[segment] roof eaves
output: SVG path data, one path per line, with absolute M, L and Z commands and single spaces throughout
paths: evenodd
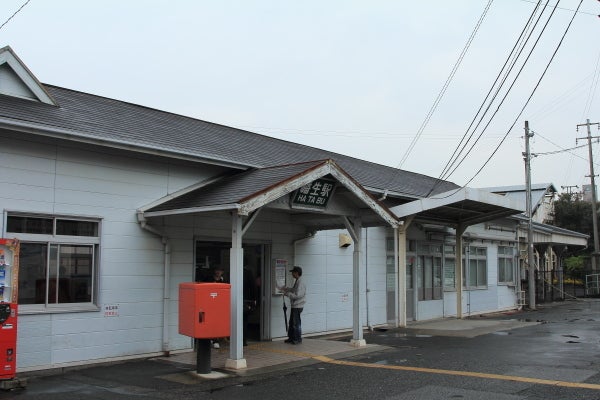
M 4 117 L 0 117 L 0 128 L 15 130 L 50 137 L 113 148 L 125 150 L 171 158 L 196 162 L 203 162 L 208 164 L 243 170 L 256 166 L 237 163 L 229 160 L 197 156 L 187 153 L 171 150 L 166 150 L 159 146 L 104 139 L 101 139 L 95 136 L 79 132 L 31 123 L 12 119 Z
M 237 203 L 232 203 L 228 204 L 224 204 L 200 207 L 187 208 L 157 211 L 143 212 L 143 217 L 155 217 L 176 215 L 209 212 L 220 211 L 239 210 L 241 207 L 241 205 Z

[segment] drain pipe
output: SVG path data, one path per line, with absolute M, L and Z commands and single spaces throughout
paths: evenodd
M 137 212 L 137 218 L 141 228 L 154 234 L 160 237 L 164 248 L 164 262 L 163 266 L 164 270 L 163 304 L 163 316 L 162 339 L 162 350 L 165 355 L 169 356 L 169 343 L 170 345 L 168 326 L 169 328 L 168 313 L 168 307 L 170 299 L 170 264 L 171 246 L 168 237 L 162 232 L 149 224 L 142 212 Z

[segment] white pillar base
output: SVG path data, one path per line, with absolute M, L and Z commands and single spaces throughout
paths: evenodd
M 225 367 L 231 369 L 243 369 L 247 368 L 247 366 L 246 359 L 242 358 L 240 359 L 226 359 Z
M 351 339 L 350 344 L 351 346 L 356 347 L 366 347 L 366 341 L 363 339 Z

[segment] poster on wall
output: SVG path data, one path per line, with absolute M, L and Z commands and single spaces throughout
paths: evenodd
M 287 264 L 288 264 L 286 259 L 275 259 L 273 265 L 274 270 L 273 275 L 274 282 L 273 283 L 273 295 L 279 295 L 284 293 L 277 288 L 285 286 L 286 282 L 287 270 Z

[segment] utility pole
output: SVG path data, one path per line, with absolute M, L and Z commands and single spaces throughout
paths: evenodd
M 598 122 L 591 124 L 589 119 L 587 119 L 585 124 L 577 124 L 577 132 L 580 126 L 587 126 L 587 137 L 581 138 L 577 138 L 576 141 L 580 139 L 587 139 L 588 143 L 589 156 L 590 174 L 592 198 L 593 235 L 594 239 L 594 252 L 591 259 L 592 263 L 592 270 L 596 271 L 599 265 L 598 260 L 600 249 L 598 234 L 598 222 L 597 199 L 595 181 L 592 146 L 592 138 L 599 138 L 599 136 L 591 137 L 591 125 L 597 125 L 600 130 L 600 126 Z
M 525 121 L 525 137 L 526 151 L 522 155 L 524 156 L 525 166 L 526 190 L 526 212 L 528 220 L 527 251 L 528 279 L 528 289 L 529 307 L 532 311 L 536 309 L 535 288 L 535 269 L 533 245 L 532 211 L 531 178 L 531 161 L 530 138 L 534 136 L 530 131 L 528 121 Z

